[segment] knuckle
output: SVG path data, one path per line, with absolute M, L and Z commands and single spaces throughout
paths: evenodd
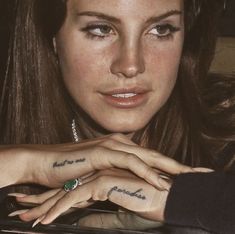
M 99 153 L 101 153 L 104 149 L 103 145 L 100 144 L 102 143 L 98 143 L 97 145 L 92 148 L 92 152 Z
M 100 145 L 98 145 L 94 147 L 90 153 L 90 157 L 89 160 L 91 165 L 93 169 L 104 169 L 110 166 L 110 162 L 109 162 L 111 154 L 109 152 L 108 154 L 107 148 L 104 147 Z
M 103 201 L 107 200 L 107 194 L 104 188 L 104 186 L 108 178 L 108 176 L 104 175 L 103 175 L 99 177 L 95 183 L 94 187 L 93 185 L 92 199 L 95 201 Z
M 41 195 L 30 195 L 29 200 L 30 201 L 37 204 L 40 203 L 41 203 L 45 200 L 43 196 Z
M 110 138 L 106 139 L 104 141 L 100 142 L 100 146 L 103 147 L 111 148 L 116 142 L 114 139 Z
M 40 216 L 43 212 L 41 207 L 39 207 L 35 209 L 36 208 L 34 208 L 28 212 L 24 213 L 20 215 L 19 214 L 20 219 L 26 222 L 32 221 L 33 220 L 39 217 L 40 217 Z
M 150 150 L 149 148 L 148 153 L 149 158 L 153 160 L 153 162 L 161 162 L 161 161 L 166 159 L 169 160 L 169 157 L 163 155 L 155 150 L 151 149 Z M 173 160 L 172 158 L 171 160 Z
M 116 140 L 121 140 L 119 139 L 124 140 L 128 138 L 123 134 L 119 133 L 118 133 L 113 133 L 115 134 L 111 134 L 110 137 L 111 139 Z
M 121 142 L 125 144 L 125 143 L 127 144 L 136 145 L 134 142 L 125 135 L 121 133 L 117 133 L 113 134 L 109 137 L 112 139 L 116 141 L 117 142 Z
M 148 167 L 147 166 L 143 175 L 143 179 L 147 180 L 152 177 L 152 176 L 155 172 L 150 168 Z
M 134 154 L 130 153 L 125 153 L 125 155 L 124 155 L 127 161 L 129 167 L 130 166 L 134 164 L 139 162 L 139 158 Z
M 162 156 L 160 153 L 155 150 L 151 149 L 148 149 L 148 155 L 149 155 L 155 158 L 161 158 Z
M 193 172 L 194 171 L 192 167 L 183 165 L 181 165 L 181 167 L 180 174 L 185 173 Z
M 104 146 L 98 145 L 94 147 L 91 151 L 91 155 L 93 160 L 97 160 L 101 158 L 102 154 L 106 151 L 106 148 Z
M 95 201 L 103 201 L 107 200 L 107 196 L 105 192 L 106 191 L 95 190 L 93 194 L 92 199 Z
M 19 217 L 22 221 L 27 222 L 28 222 L 34 219 L 34 218 L 30 216 L 27 214 L 23 214 L 19 215 Z

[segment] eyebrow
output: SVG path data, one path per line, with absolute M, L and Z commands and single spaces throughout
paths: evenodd
M 90 11 L 86 11 L 84 12 L 79 13 L 77 14 L 78 18 L 80 16 L 90 16 L 98 18 L 107 20 L 113 22 L 118 23 L 122 22 L 119 19 L 112 16 L 97 12 Z
M 171 10 L 158 16 L 149 18 L 147 21 L 148 24 L 151 23 L 157 22 L 169 17 L 175 15 L 182 15 L 182 11 L 176 10 Z
M 77 17 L 82 16 L 90 16 L 102 19 L 106 19 L 105 20 L 120 24 L 121 22 L 121 20 L 115 17 L 105 14 L 99 12 L 87 11 L 83 11 L 85 12 L 77 13 L 76 15 Z M 160 15 L 153 17 L 149 18 L 147 21 L 147 23 L 151 23 L 160 21 L 161 20 L 169 17 L 173 15 L 182 15 L 182 11 L 176 10 L 170 10 Z

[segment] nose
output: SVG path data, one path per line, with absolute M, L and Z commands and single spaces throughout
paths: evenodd
M 144 73 L 145 69 L 145 65 L 142 47 L 140 42 L 135 42 L 135 43 L 126 41 L 128 42 L 119 43 L 121 44 L 117 46 L 117 52 L 111 65 L 111 72 L 119 77 L 131 78 L 135 77 L 139 74 Z

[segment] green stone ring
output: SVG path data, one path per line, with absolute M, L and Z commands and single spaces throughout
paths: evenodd
M 63 188 L 65 192 L 67 192 L 71 191 L 75 189 L 80 185 L 82 185 L 82 180 L 81 178 L 77 178 L 77 179 L 70 180 L 65 183 Z

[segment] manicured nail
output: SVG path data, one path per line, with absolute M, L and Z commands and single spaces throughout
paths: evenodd
M 32 228 L 33 228 L 45 218 L 45 215 L 44 215 L 40 217 L 33 223 Z
M 27 196 L 27 194 L 17 193 L 10 193 L 7 195 L 13 197 L 17 197 L 21 198 Z
M 198 168 L 194 168 L 195 173 L 196 172 L 209 173 L 215 171 L 209 168 L 196 167 Z
M 26 213 L 26 212 L 30 210 L 28 209 L 24 209 L 26 210 L 18 210 L 13 212 L 8 215 L 8 217 L 12 217 L 22 214 Z

